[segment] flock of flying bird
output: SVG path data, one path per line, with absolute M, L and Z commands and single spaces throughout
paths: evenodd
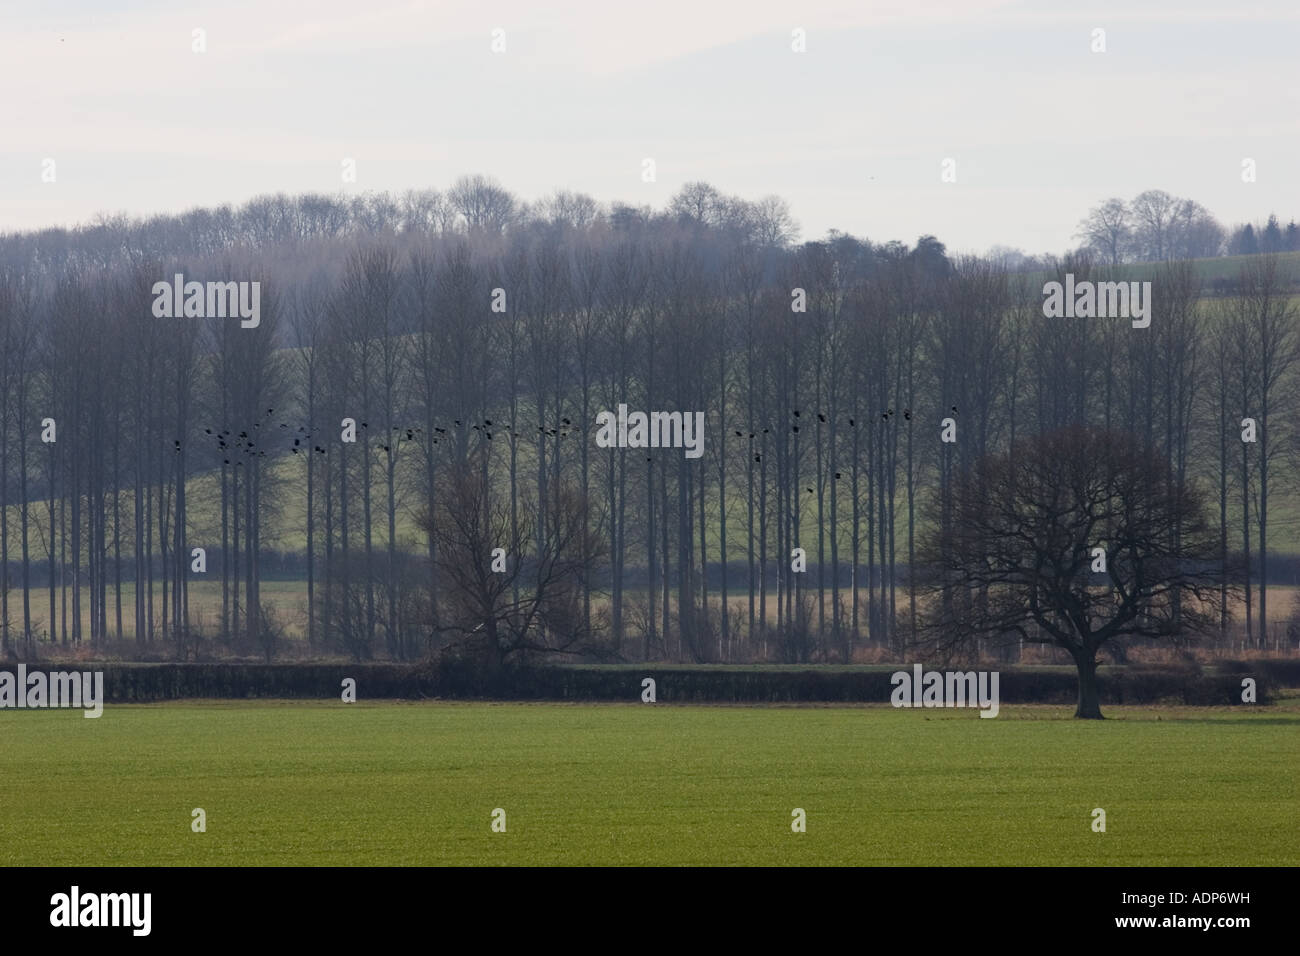
M 218 448 L 228 454 L 231 447 L 241 449 L 251 455 L 256 444 L 244 430 L 232 439 L 231 429 L 217 430 L 209 427 L 204 429 L 206 435 L 215 435 Z M 421 427 L 393 426 L 392 431 L 398 434 L 397 442 L 413 441 L 424 432 Z M 549 428 L 538 424 L 537 430 L 547 436 L 567 437 L 572 424 L 570 418 L 561 418 L 563 429 Z M 290 451 L 295 455 L 306 448 L 301 442 L 312 440 L 306 426 L 299 426 Z M 472 424 L 471 429 L 482 432 L 490 442 L 493 438 L 491 430 L 493 422 L 485 418 L 481 424 Z M 881 413 L 882 421 L 887 422 L 895 415 L 894 408 Z M 327 449 L 319 445 L 313 445 L 311 450 L 324 455 Z M 379 442 L 375 446 L 386 452 L 390 452 L 390 445 Z M 179 453 L 181 449 L 181 439 L 174 439 L 174 452 Z M 911 409 L 903 409 L 904 420 L 911 421 Z M 446 435 L 446 428 L 434 426 L 435 434 Z M 263 421 L 268 421 L 275 409 L 268 408 Z M 826 415 L 817 413 L 819 423 L 827 423 Z M 265 448 L 255 451 L 257 457 L 265 457 Z M 847 419 L 849 427 L 856 427 L 855 419 L 851 417 Z M 800 410 L 794 408 L 793 417 L 797 419 L 801 416 Z M 790 426 L 793 433 L 799 433 L 799 424 Z M 456 427 L 464 428 L 463 421 L 453 420 Z M 753 456 L 754 462 L 761 462 L 761 453 Z M 255 422 L 253 428 L 259 430 L 264 422 Z M 735 437 L 745 437 L 741 431 L 734 430 Z M 287 429 L 289 424 L 281 422 L 278 429 Z M 230 457 L 225 457 L 222 464 L 231 465 Z M 368 430 L 368 422 L 362 421 L 359 426 Z M 838 481 L 843 475 L 837 471 L 833 477 Z M 751 441 L 758 435 L 751 431 L 748 436 Z M 505 431 L 512 431 L 510 424 L 504 424 Z M 771 429 L 763 428 L 761 434 L 768 434 Z M 953 413 L 957 413 L 957 405 L 950 408 Z M 436 436 L 431 442 L 438 444 L 439 440 Z M 652 458 L 647 456 L 646 461 L 651 462 Z M 810 494 L 813 488 L 805 488 Z
M 215 436 L 217 445 L 220 450 L 227 452 L 232 448 L 241 449 L 248 455 L 257 444 L 245 430 L 233 437 L 230 429 L 216 430 L 208 426 L 204 431 L 206 435 Z M 392 431 L 397 434 L 397 442 L 414 441 L 417 435 L 423 434 L 423 427 L 392 426 Z M 307 449 L 303 442 L 310 442 L 312 435 L 305 426 L 298 426 L 290 451 L 294 454 Z M 491 420 L 486 419 L 480 424 L 472 424 L 471 429 L 482 432 L 489 441 L 493 440 Z M 568 437 L 568 430 L 548 429 L 538 425 L 538 431 L 553 436 Z M 254 423 L 253 428 L 259 431 L 264 422 L 274 413 L 274 408 L 268 408 L 263 421 Z M 377 441 L 376 447 L 386 452 L 390 451 L 390 445 Z M 327 449 L 319 445 L 313 445 L 311 450 L 324 455 Z M 175 452 L 180 452 L 182 441 L 176 438 L 173 442 Z M 433 430 L 436 434 L 446 435 L 446 428 L 434 426 Z M 263 448 L 254 453 L 263 458 L 267 451 Z M 454 420 L 455 427 L 464 428 L 464 423 L 459 420 Z M 369 429 L 368 421 L 357 423 L 364 429 Z M 562 421 L 565 426 L 571 426 L 571 420 L 563 417 Z M 278 424 L 279 429 L 287 429 L 290 425 L 282 422 Z M 232 464 L 229 458 L 223 458 L 223 464 Z M 434 437 L 431 442 L 438 444 L 440 438 Z M 513 429 L 507 424 L 503 427 L 508 431 Z

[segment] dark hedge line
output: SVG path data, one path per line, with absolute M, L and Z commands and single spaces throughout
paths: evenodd
M 890 671 L 687 669 L 668 667 L 571 668 L 559 666 L 514 667 L 491 672 L 463 660 L 430 664 L 242 664 L 212 663 L 31 665 L 27 671 L 104 670 L 106 696 L 111 703 L 189 698 L 272 698 L 339 699 L 344 678 L 355 678 L 358 699 L 483 698 L 510 700 L 640 701 L 643 677 L 654 677 L 658 702 L 770 703 L 783 702 L 888 702 L 893 688 Z M 1103 704 L 1172 703 L 1190 705 L 1232 705 L 1241 703 L 1242 677 L 1255 678 L 1258 703 L 1267 703 L 1271 687 L 1300 685 L 1300 661 L 1229 662 L 1208 673 L 1196 669 L 1103 667 L 1098 673 Z M 1000 703 L 1073 704 L 1076 693 L 1075 675 L 1066 669 L 1000 668 Z M 5 663 L 0 670 L 14 672 L 17 666 Z
M 1265 677 L 1272 685 L 1286 687 L 1300 687 L 1300 657 L 1286 659 L 1264 659 L 1256 661 L 1224 661 L 1216 665 L 1216 669 L 1223 673 L 1238 674 L 1245 676 Z

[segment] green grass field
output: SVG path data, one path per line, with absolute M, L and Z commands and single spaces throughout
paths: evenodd
M 1112 707 L 1105 722 L 1074 722 L 1065 708 L 1005 706 L 996 720 L 980 719 L 974 711 L 895 710 L 886 706 L 783 708 L 461 703 L 197 702 L 107 707 L 100 720 L 86 720 L 79 711 L 0 711 L 0 860 L 2 865 L 744 864 L 1300 865 L 1300 701 L 1257 710 Z M 207 833 L 191 833 L 191 809 L 207 811 Z M 498 806 L 506 811 L 507 832 L 491 833 L 490 816 Z M 1107 832 L 1093 833 L 1090 813 L 1098 806 L 1107 812 Z M 807 811 L 807 833 L 791 832 L 791 810 Z

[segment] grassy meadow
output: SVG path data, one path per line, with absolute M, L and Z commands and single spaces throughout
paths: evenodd
M 1300 699 L 1258 709 L 1111 707 L 1104 722 L 1074 722 L 1067 707 L 1007 706 L 991 721 L 970 710 L 896 710 L 889 707 L 731 707 L 410 702 L 184 702 L 109 706 L 97 721 L 74 711 L 0 711 L 0 865 L 700 864 L 817 865 L 1300 865 Z M 191 832 L 191 810 L 206 810 L 207 832 Z M 806 833 L 791 832 L 792 809 L 807 813 Z M 1093 808 L 1106 810 L 1106 833 L 1091 830 Z M 506 811 L 506 833 L 490 829 L 495 808 Z

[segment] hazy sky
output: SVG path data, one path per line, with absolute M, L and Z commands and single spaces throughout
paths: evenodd
M 486 172 L 527 200 L 561 187 L 659 208 L 685 181 L 701 179 L 749 199 L 775 192 L 789 201 L 807 239 L 833 227 L 880 241 L 932 233 L 960 252 L 1004 244 L 1035 252 L 1069 248 L 1078 221 L 1096 201 L 1156 187 L 1197 199 L 1225 222 L 1300 215 L 1300 5 L 1293 0 L 1003 2 L 999 0 L 801 2 L 421 0 L 0 0 L 0 231 L 86 221 L 101 212 L 148 213 L 245 200 L 260 193 L 445 187 L 463 172 Z M 1247 156 L 1257 163 L 1257 182 L 1243 184 L 1240 165 Z M 344 157 L 356 159 L 357 183 L 340 181 Z M 944 158 L 956 160 L 957 183 L 939 181 Z M 642 159 L 655 159 L 658 182 L 642 182 Z M 1106 53 L 1091 53 L 1093 29 L 1105 29 Z M 192 52 L 194 28 L 206 30 L 206 53 Z M 795 28 L 806 30 L 806 53 L 791 51 Z M 42 161 L 54 158 L 56 182 L 42 183 Z M 504 29 L 506 52 L 492 53 L 492 30 Z

